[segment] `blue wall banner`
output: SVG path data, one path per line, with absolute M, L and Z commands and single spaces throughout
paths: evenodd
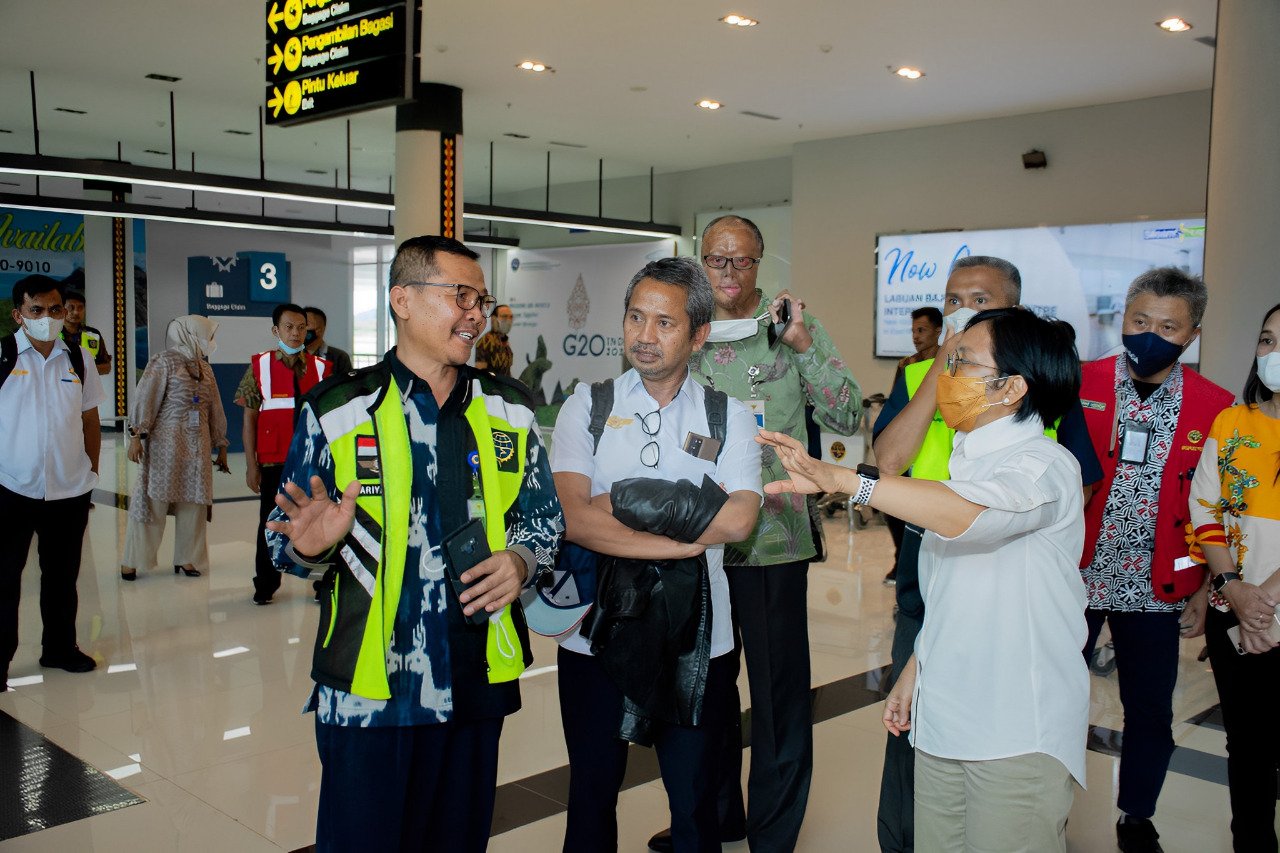
M 232 257 L 188 257 L 188 301 L 190 313 L 212 316 L 270 316 L 275 306 L 291 301 L 290 268 L 284 253 L 242 252 Z

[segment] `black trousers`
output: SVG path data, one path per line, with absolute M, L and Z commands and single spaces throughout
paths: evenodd
M 1231 826 L 1235 853 L 1277 853 L 1277 839 L 1274 826 L 1277 794 L 1277 770 L 1280 766 L 1280 745 L 1275 736 L 1275 710 L 1280 699 L 1280 648 L 1261 655 L 1239 655 L 1225 631 L 1238 623 L 1233 613 L 1222 613 L 1211 607 L 1207 615 L 1206 635 L 1214 677 L 1219 694 L 1226 735 L 1228 778 L 1232 816 Z
M 1087 609 L 1088 639 L 1083 653 L 1088 663 L 1104 622 L 1109 624 L 1114 647 L 1120 696 L 1124 714 L 1124 726 L 1119 775 L 1117 806 L 1122 812 L 1137 818 L 1152 818 L 1174 748 L 1172 733 L 1172 698 L 1177 676 L 1179 645 L 1179 612 L 1127 612 Z
M 629 745 L 617 736 L 623 709 L 623 695 L 592 656 L 560 649 L 558 653 L 558 680 L 562 721 L 570 765 L 570 787 L 564 853 L 603 853 L 617 850 L 617 802 L 626 768 Z M 733 691 L 729 654 L 711 660 L 706 685 L 703 722 L 699 727 L 656 726 L 654 744 L 671 813 L 672 836 L 675 853 L 705 853 L 721 849 L 716 807 L 716 763 Z
M 751 755 L 746 814 L 746 836 L 753 853 L 794 850 L 806 810 L 813 767 L 812 709 L 806 596 L 808 561 L 764 566 L 726 566 L 735 623 L 747 667 L 751 705 Z M 722 831 L 725 837 L 739 837 L 733 819 L 743 813 L 741 785 L 741 739 L 723 745 L 720 761 Z
M 76 585 L 80 568 L 83 539 L 87 523 L 91 493 L 71 498 L 50 501 L 29 498 L 0 487 L 0 517 L 4 524 L 4 534 L 0 539 L 0 667 L 6 673 L 18 647 L 18 621 L 22 573 L 27 561 L 32 537 L 36 535 L 41 574 L 40 607 L 43 626 L 42 643 L 44 655 L 56 656 L 71 651 L 76 645 L 75 626 L 78 604 Z
M 488 845 L 496 792 L 498 749 L 503 720 L 499 718 L 462 723 L 449 722 L 435 725 L 361 728 L 316 723 L 317 748 L 322 765 L 316 847 L 317 853 L 357 851 L 438 851 L 442 853 L 481 853 Z
M 281 584 L 281 575 L 272 562 L 265 538 L 267 518 L 276 507 L 275 499 L 279 491 L 283 472 L 283 465 L 262 465 L 261 470 L 259 521 L 256 544 L 254 588 L 256 593 L 269 597 L 277 591 Z
M 914 849 L 914 789 L 915 769 L 914 750 L 906 735 L 887 735 L 878 807 L 877 830 L 879 844 L 883 853 L 911 853 Z M 895 566 L 897 581 L 895 595 L 898 605 L 892 649 L 890 677 L 884 689 L 891 690 L 913 653 L 914 643 L 923 623 L 924 608 L 918 581 L 918 558 L 922 537 L 921 528 L 904 524 L 904 534 Z

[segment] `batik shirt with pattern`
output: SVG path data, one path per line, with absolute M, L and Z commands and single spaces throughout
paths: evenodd
M 1155 543 L 1155 530 L 1164 465 L 1172 448 L 1183 395 L 1183 371 L 1177 364 L 1159 388 L 1143 401 L 1129 376 L 1127 359 L 1117 358 L 1115 383 L 1121 429 L 1131 422 L 1150 428 L 1146 464 L 1140 465 L 1118 461 L 1103 513 L 1093 560 L 1083 571 L 1088 608 L 1125 612 L 1177 612 L 1184 604 L 1160 601 L 1153 596 L 1151 566 Z M 1121 433 L 1116 446 L 1124 440 Z
M 770 348 L 766 323 L 761 323 L 756 334 L 741 340 L 706 344 L 690 361 L 691 372 L 698 381 L 751 405 L 752 400 L 764 400 L 764 428 L 785 433 L 808 445 L 804 415 L 806 401 L 815 407 L 814 419 L 824 431 L 848 436 L 856 432 L 862 412 L 860 388 L 821 323 L 808 312 L 803 313 L 804 323 L 812 338 L 812 346 L 803 354 L 782 343 Z M 745 542 L 725 545 L 725 564 L 762 566 L 807 560 L 815 555 L 805 496 L 793 494 L 766 495 L 755 529 Z M 764 447 L 761 455 L 763 484 L 789 478 L 772 448 Z M 761 307 L 769 304 L 762 291 L 757 290 Z
M 408 541 L 402 590 L 386 660 L 391 696 L 389 700 L 370 699 L 318 684 L 306 710 L 315 710 L 320 723 L 362 727 L 422 725 L 454 720 L 447 608 L 450 604 L 443 558 L 439 502 L 444 498 L 437 492 L 437 426 L 441 413 L 428 384 L 412 374 L 391 354 L 393 378 L 401 389 L 410 389 L 403 404 L 410 438 L 413 469 Z M 541 562 L 555 547 L 564 526 L 540 432 L 534 427 L 529 430 L 525 475 L 513 512 L 508 513 L 507 545 L 523 545 Z M 304 404 L 282 482 L 307 483 L 312 475 L 320 476 L 331 496 L 337 495 L 332 454 L 321 427 L 310 405 Z M 271 532 L 267 534 L 276 566 L 290 564 L 283 552 L 287 537 Z M 279 508 L 271 516 L 274 521 L 285 519 Z

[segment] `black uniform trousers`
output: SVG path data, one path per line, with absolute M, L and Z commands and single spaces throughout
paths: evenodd
M 316 853 L 358 851 L 438 851 L 442 853 L 481 853 L 488 845 L 496 792 L 498 752 L 503 717 L 459 723 L 364 728 L 316 723 L 317 748 L 322 765 L 317 828 Z
M 750 743 L 752 749 L 747 798 L 745 834 L 753 853 L 794 850 L 807 806 L 813 766 L 812 708 L 806 596 L 808 560 L 765 566 L 726 566 L 735 624 L 741 642 L 734 648 L 745 654 L 751 702 Z M 740 733 L 735 733 L 721 745 L 719 810 L 722 838 L 740 838 L 743 801 L 741 786 L 742 744 Z M 740 718 L 740 706 L 733 709 L 735 719 Z
M 276 507 L 275 499 L 279 491 L 283 474 L 283 465 L 261 465 L 260 469 L 261 473 L 259 500 L 259 524 L 256 543 L 254 589 L 258 596 L 269 598 L 278 590 L 281 584 L 281 574 L 273 564 L 265 537 L 266 531 L 265 524 L 270 514 Z
M 618 737 L 624 702 L 623 695 L 593 656 L 560 649 L 558 653 L 558 679 L 561 714 L 570 766 L 570 787 L 564 853 L 605 853 L 617 850 L 617 802 L 626 770 L 629 745 Z M 721 849 L 716 807 L 717 759 L 734 692 L 732 655 L 722 655 L 710 661 L 705 688 L 702 725 L 695 727 L 654 724 L 654 744 L 671 813 L 671 830 L 675 853 L 718 853 Z
M 1231 826 L 1235 853 L 1277 853 L 1277 839 L 1274 825 L 1277 794 L 1277 771 L 1280 767 L 1280 743 L 1275 736 L 1275 710 L 1280 699 L 1280 648 L 1261 654 L 1240 655 L 1226 632 L 1238 622 L 1233 613 L 1223 613 L 1210 606 L 1207 617 L 1206 636 L 1215 680 L 1220 699 L 1226 738 L 1228 780 L 1232 813 Z
M 76 648 L 75 622 L 78 608 L 77 584 L 84 533 L 87 525 L 91 493 L 59 500 L 31 499 L 0 486 L 0 518 L 4 521 L 5 535 L 0 538 L 0 669 L 6 672 L 18 646 L 18 621 L 22 573 L 27 561 L 32 537 L 36 536 L 41 575 L 40 607 L 43 626 L 42 641 L 43 655 L 56 657 Z

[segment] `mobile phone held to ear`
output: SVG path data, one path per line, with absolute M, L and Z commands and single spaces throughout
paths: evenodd
M 446 538 L 443 543 L 445 569 L 459 607 L 464 607 L 460 597 L 462 593 L 479 582 L 481 578 L 476 578 L 470 583 L 464 583 L 460 577 L 468 570 L 491 556 L 482 519 L 474 519 Z M 491 614 L 481 607 L 465 618 L 472 625 L 483 625 L 487 623 Z
M 792 317 L 791 299 L 784 299 L 781 306 L 778 311 L 778 321 L 772 324 L 769 343 L 771 347 L 775 347 L 781 340 L 783 334 Z

